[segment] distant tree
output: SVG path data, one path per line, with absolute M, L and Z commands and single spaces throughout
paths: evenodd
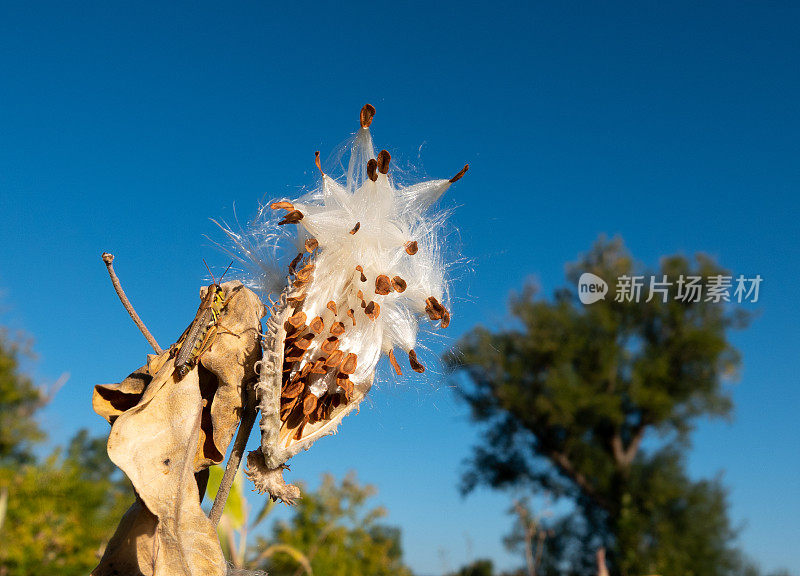
M 33 448 L 46 437 L 35 418 L 37 412 L 45 403 L 45 395 L 19 368 L 20 346 L 10 342 L 4 330 L 0 329 L 0 576 L 25 576 L 56 573 L 60 576 L 85 575 L 97 564 L 98 555 L 121 515 L 133 500 L 132 490 L 107 457 L 104 438 L 91 438 L 85 430 L 78 432 L 65 450 L 57 449 L 41 462 L 36 462 Z
M 350 473 L 338 485 L 331 475 L 325 474 L 320 488 L 315 492 L 303 492 L 303 497 L 293 509 L 294 515 L 289 521 L 276 523 L 272 539 L 268 542 L 260 541 L 258 549 L 279 545 L 285 545 L 302 552 L 311 564 L 314 576 L 410 576 L 412 572 L 403 564 L 399 529 L 378 522 L 388 513 L 382 508 L 369 508 L 367 502 L 375 493 L 375 487 L 359 485 L 354 474 Z M 271 576 L 302 575 L 306 569 L 291 555 L 277 553 L 263 566 Z
M 0 574 L 4 576 L 28 576 L 36 574 L 56 574 L 60 576 L 85 575 L 95 566 L 108 538 L 113 532 L 119 518 L 133 501 L 133 493 L 122 479 L 110 474 L 114 469 L 105 453 L 105 443 L 90 440 L 86 431 L 81 431 L 71 442 L 65 458 L 61 450 L 57 450 L 41 463 L 0 467 L 0 486 L 8 489 L 7 515 L 0 531 Z
M 462 567 L 455 572 L 450 573 L 448 576 L 494 576 L 494 565 L 491 559 L 478 559 Z
M 568 284 L 549 301 L 539 298 L 531 286 L 510 301 L 513 318 L 504 329 L 495 332 L 479 326 L 466 335 L 446 360 L 457 373 L 455 380 L 475 419 L 486 427 L 483 444 L 477 446 L 462 483 L 466 492 L 481 484 L 497 488 L 526 487 L 573 501 L 576 512 L 552 527 L 556 537 L 547 540 L 544 556 L 552 574 L 596 574 L 595 553 L 601 547 L 607 547 L 611 574 L 631 575 L 656 574 L 730 575 L 740 568 L 726 509 L 725 492 L 717 480 L 693 482 L 686 475 L 683 457 L 695 422 L 700 416 L 727 416 L 731 409 L 730 397 L 723 387 L 723 378 L 734 375 L 740 356 L 728 340 L 729 329 L 746 326 L 746 316 L 714 301 L 685 302 L 674 298 L 677 286 L 665 303 L 658 294 L 647 303 L 647 285 L 639 302 L 615 302 L 613 287 L 618 277 L 646 274 L 644 268 L 633 260 L 620 239 L 601 240 L 567 271 Z M 728 275 L 710 258 L 699 254 L 693 262 L 682 256 L 663 257 L 654 277 L 676 281 L 679 277 Z M 582 306 L 575 286 L 582 272 L 591 272 L 611 283 L 611 293 L 602 301 Z M 646 451 L 642 444 L 646 436 L 653 439 Z
M 26 376 L 19 371 L 20 356 L 25 353 L 25 348 L 18 342 L 11 339 L 5 329 L 0 328 L 0 465 L 29 462 L 33 460 L 32 448 L 35 443 L 44 439 L 44 434 L 33 417 L 34 413 L 44 405 L 44 396 L 39 388 Z

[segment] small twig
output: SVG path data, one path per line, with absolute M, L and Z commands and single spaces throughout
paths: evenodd
M 155 339 L 146 327 L 134 309 L 122 288 L 119 280 L 113 269 L 113 263 L 114 257 L 111 253 L 103 252 L 102 258 L 107 267 L 114 288 L 123 305 L 143 335 L 147 340 L 157 354 L 161 354 L 163 351 L 160 347 Z
M 219 522 L 236 474 L 239 468 L 248 440 L 256 419 L 257 407 L 251 390 L 246 396 L 241 423 L 228 461 L 209 515 L 212 525 L 216 526 Z

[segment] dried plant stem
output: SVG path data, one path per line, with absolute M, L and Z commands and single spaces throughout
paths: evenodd
M 248 390 L 243 410 L 242 418 L 228 462 L 210 512 L 209 518 L 214 526 L 218 524 L 222 515 L 225 504 L 241 462 L 248 440 L 256 419 L 257 411 L 256 403 L 252 392 Z
M 113 263 L 114 257 L 111 253 L 103 252 L 102 258 L 107 267 L 109 275 L 115 290 L 123 305 L 143 335 L 147 340 L 157 354 L 161 354 L 163 351 L 160 347 L 155 339 L 146 327 L 136 312 L 123 290 L 119 280 L 113 269 Z

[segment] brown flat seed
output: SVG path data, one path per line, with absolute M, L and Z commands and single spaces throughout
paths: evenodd
M 303 401 L 303 414 L 306 415 L 310 414 L 316 407 L 318 398 L 312 394 L 308 394 Z
M 360 278 L 361 282 L 366 282 L 367 278 L 364 273 L 363 268 L 361 265 L 357 265 L 359 266 L 356 266 L 356 270 L 360 272 Z
M 299 304 L 303 302 L 307 296 L 305 292 L 301 292 L 296 294 L 292 294 L 291 296 L 287 297 L 287 302 L 290 302 L 295 304 Z
M 340 350 L 333 350 L 325 361 L 325 365 L 330 368 L 333 367 L 337 367 L 343 361 L 344 353 Z
M 444 314 L 440 324 L 441 328 L 446 328 L 449 326 L 450 322 L 450 313 L 446 310 Z
M 391 281 L 392 288 L 399 293 L 401 293 L 405 291 L 407 287 L 407 282 L 397 275 Z
M 337 315 L 337 310 L 336 303 L 332 300 L 327 303 L 327 308 L 332 311 L 334 315 Z
M 353 235 L 356 233 L 357 233 L 360 228 L 360 222 L 357 222 L 354 227 L 350 230 L 349 234 Z
M 453 183 L 457 181 L 462 178 L 469 168 L 469 164 L 465 164 L 464 168 L 448 181 L 451 183 Z
M 328 338 L 323 343 L 321 347 L 322 351 L 329 354 L 336 350 L 339 345 L 339 340 L 336 336 L 332 336 Z
M 304 246 L 306 251 L 310 253 L 311 253 L 318 248 L 319 244 L 319 242 L 314 238 L 310 238 L 305 241 Z
M 340 368 L 341 372 L 345 374 L 351 374 L 355 372 L 357 365 L 357 355 L 353 353 L 349 353 L 346 357 Z
M 307 350 L 310 346 L 315 336 L 313 333 L 308 333 L 297 339 L 294 346 L 303 350 Z
M 447 312 L 446 308 L 439 303 L 435 297 L 430 297 L 426 299 L 426 306 L 425 310 L 431 320 L 438 320 L 442 319 Z
M 406 252 L 410 255 L 414 255 L 417 253 L 418 249 L 418 245 L 416 241 L 411 241 L 406 243 L 405 248 Z
M 305 384 L 300 378 L 298 374 L 295 374 L 295 378 L 292 379 L 289 383 L 282 391 L 282 396 L 289 399 L 296 398 L 304 388 Z
M 299 373 L 301 381 L 302 379 L 303 381 L 310 372 L 313 367 L 313 365 L 311 362 L 307 362 L 303 367 Z
M 307 264 L 301 269 L 296 271 L 295 274 L 296 279 L 305 282 L 309 280 L 313 271 L 315 267 L 314 264 Z
M 292 327 L 298 328 L 305 324 L 307 317 L 305 313 L 301 310 L 293 315 L 286 320 Z
M 324 327 L 324 323 L 323 319 L 319 316 L 317 316 L 310 322 L 309 327 L 311 330 L 317 334 L 319 334 L 323 331 Z
M 303 257 L 303 253 L 298 253 L 298 255 L 290 262 L 289 267 L 290 273 L 294 273 L 296 269 L 297 266 Z
M 356 326 L 356 323 L 353 309 L 349 309 L 347 313 L 348 317 L 350 317 L 354 326 Z
M 320 153 L 319 151 L 315 151 L 315 164 L 322 175 L 324 176 L 325 174 L 321 166 Z
M 371 104 L 367 103 L 362 108 L 360 112 L 360 124 L 362 128 L 366 128 L 370 126 L 376 112 L 375 108 Z
M 383 174 L 387 174 L 388 173 L 391 156 L 388 151 L 382 150 L 377 157 L 377 163 L 379 172 Z
M 304 215 L 298 210 L 292 210 L 285 215 L 283 219 L 278 222 L 278 225 L 290 224 L 294 224 L 298 222 L 302 219 Z
M 270 208 L 274 210 L 277 209 L 283 209 L 291 211 L 295 209 L 292 203 L 287 201 L 278 201 L 280 202 L 275 202 L 270 205 Z
M 380 311 L 380 305 L 373 301 L 365 306 L 364 311 L 367 316 L 373 321 L 379 317 Z
M 409 353 L 409 361 L 412 368 L 415 372 L 422 373 L 425 371 L 425 367 L 418 361 L 416 353 L 412 348 Z
M 286 363 L 293 363 L 298 361 L 302 359 L 303 355 L 305 354 L 305 350 L 294 347 L 286 354 L 284 361 Z
M 376 279 L 375 289 L 375 293 L 379 295 L 386 295 L 390 293 L 392 289 L 392 285 L 391 281 L 387 275 L 379 275 Z
M 326 372 L 325 367 L 324 369 L 325 359 L 321 358 L 315 361 L 311 371 L 312 374 L 325 374 Z
M 395 357 L 393 350 L 390 350 L 388 355 L 389 357 L 390 362 L 397 375 L 402 375 L 401 367 L 400 366 Z
M 378 162 L 374 159 L 370 159 L 367 164 L 367 174 L 369 179 L 374 182 L 377 181 L 378 176 L 377 174 Z
M 357 298 L 363 302 L 364 300 L 364 295 L 362 290 L 358 290 L 357 294 Z
M 343 323 L 341 322 L 335 322 L 331 327 L 329 332 L 335 336 L 339 336 L 345 332 L 345 327 Z

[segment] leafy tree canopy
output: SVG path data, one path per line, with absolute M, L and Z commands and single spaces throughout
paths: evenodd
M 722 303 L 678 301 L 672 293 L 665 303 L 658 296 L 646 303 L 646 287 L 640 302 L 615 302 L 613 287 L 618 277 L 640 275 L 676 280 L 682 275 L 707 277 L 729 274 L 706 255 L 691 259 L 678 255 L 661 258 L 659 269 L 650 273 L 632 258 L 620 239 L 601 239 L 579 261 L 567 267 L 567 285 L 546 301 L 530 286 L 510 300 L 512 317 L 504 329 L 493 331 L 479 326 L 466 335 L 446 360 L 455 371 L 460 394 L 468 401 L 474 419 L 485 426 L 484 442 L 476 448 L 462 481 L 465 492 L 481 484 L 499 488 L 527 486 L 539 492 L 573 500 L 576 512 L 559 526 L 561 537 L 547 541 L 551 564 L 563 573 L 583 572 L 593 565 L 595 550 L 604 545 L 609 551 L 609 566 L 615 574 L 730 574 L 734 568 L 732 542 L 735 535 L 728 522 L 724 491 L 718 481 L 691 482 L 685 475 L 683 456 L 698 416 L 728 416 L 733 405 L 722 381 L 736 372 L 740 356 L 728 339 L 730 329 L 746 325 L 747 317 Z M 580 274 L 590 272 L 609 282 L 612 294 L 589 306 L 580 303 L 576 287 Z M 643 439 L 652 432 L 652 449 L 643 450 Z

